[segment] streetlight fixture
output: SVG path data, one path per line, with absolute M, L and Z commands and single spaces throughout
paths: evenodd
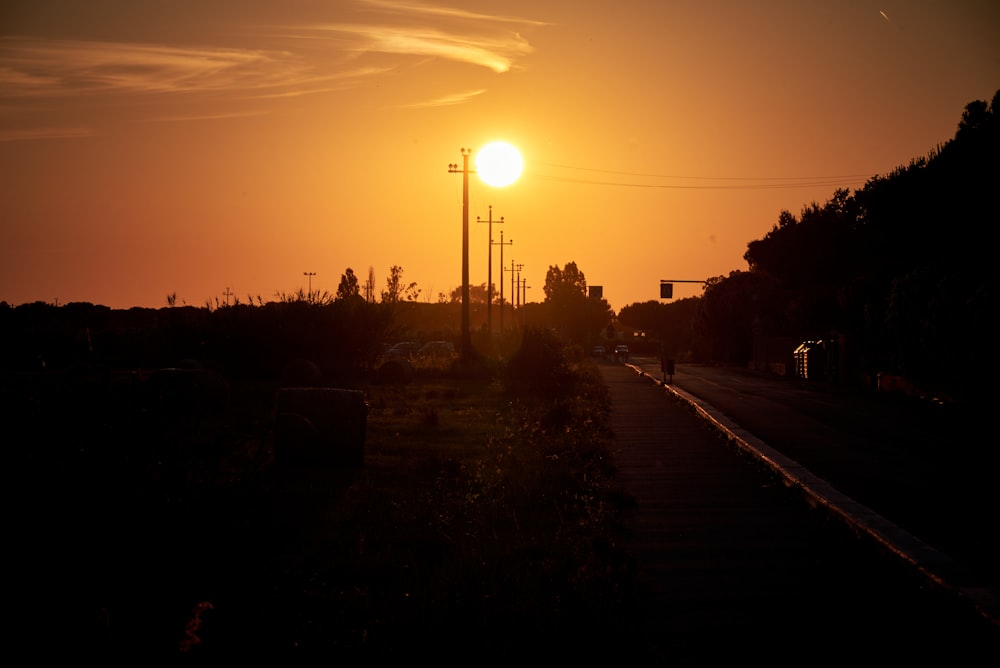
M 316 275 L 316 272 L 304 272 L 303 275 L 308 277 L 308 291 L 307 296 L 310 303 L 313 301 L 312 295 L 312 291 L 311 286 L 312 276 Z

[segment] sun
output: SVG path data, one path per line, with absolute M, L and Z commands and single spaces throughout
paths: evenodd
M 496 187 L 503 187 L 511 184 L 518 179 L 523 169 L 523 160 L 518 150 L 511 144 L 501 141 L 496 141 L 488 144 L 479 150 L 475 158 L 476 171 L 481 179 L 489 185 Z

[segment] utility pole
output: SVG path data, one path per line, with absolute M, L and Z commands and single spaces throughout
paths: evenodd
M 521 269 L 525 266 L 522 264 L 516 264 L 517 276 L 517 284 L 518 288 L 517 295 L 517 304 L 519 308 L 522 302 L 520 298 L 521 296 L 521 279 L 520 275 Z
M 516 270 L 514 261 L 512 258 L 511 263 L 511 268 L 504 271 L 509 271 L 511 275 L 511 291 L 512 311 L 514 310 L 516 298 L 515 283 Z
M 492 226 L 493 222 L 492 215 L 492 204 L 489 207 L 489 217 L 487 221 L 483 221 L 477 215 L 477 223 L 487 222 L 489 224 L 488 265 L 487 298 L 487 322 L 489 335 L 492 335 L 492 322 L 491 307 L 493 299 L 492 268 L 492 247 L 494 244 L 492 237 Z M 504 219 L 502 216 L 497 223 L 501 224 L 504 222 Z
M 316 272 L 304 272 L 303 275 L 308 277 L 308 291 L 307 296 L 310 303 L 313 301 L 311 284 L 312 280 L 312 276 L 316 275 Z
M 463 173 L 462 241 L 462 309 L 461 332 L 461 359 L 466 362 L 471 361 L 471 345 L 469 291 L 469 271 L 468 248 L 469 235 L 468 226 L 469 165 L 469 156 L 472 149 L 460 148 L 463 161 L 461 168 L 456 164 L 449 164 L 448 169 L 449 173 Z
M 230 291 L 230 287 L 226 287 L 225 292 L 224 290 L 225 303 L 228 308 L 229 305 L 229 297 L 233 295 L 234 293 Z
M 501 274 L 500 287 L 500 331 L 503 332 L 504 328 L 504 320 L 503 316 L 504 308 L 504 294 L 503 290 L 504 282 L 503 277 Z M 504 230 L 503 232 L 502 228 L 500 234 L 501 238 L 500 242 L 493 242 L 493 245 L 500 245 L 500 260 L 501 272 L 503 273 L 504 269 L 503 258 L 503 247 L 506 245 L 513 245 L 513 239 L 506 242 L 503 241 Z

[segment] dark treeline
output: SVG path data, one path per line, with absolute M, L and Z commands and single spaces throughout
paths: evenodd
M 379 301 L 364 299 L 355 285 L 338 291 L 337 296 L 300 294 L 282 297 L 279 301 L 197 307 L 175 306 L 118 310 L 85 302 L 73 302 L 58 306 L 37 302 L 14 306 L 0 302 L 0 371 L 27 372 L 73 371 L 91 376 L 116 369 L 151 370 L 170 367 L 208 368 L 234 380 L 277 380 L 296 363 L 309 362 L 329 381 L 351 381 L 375 370 L 388 346 L 398 341 L 451 341 L 457 348 L 460 342 L 461 299 L 433 303 L 417 302 L 415 284 L 397 290 L 402 269 L 395 266 Z M 485 285 L 474 291 L 470 306 L 473 347 L 482 356 L 508 358 L 520 345 L 524 329 L 557 330 L 566 339 L 582 345 L 603 334 L 613 314 L 605 299 L 588 297 L 585 276 L 571 261 L 564 268 L 550 267 L 544 302 L 512 306 L 509 302 L 486 308 Z M 491 320 L 495 336 L 488 335 Z
M 965 106 L 954 139 L 886 175 L 873 176 L 859 191 L 837 190 L 826 203 L 806 205 L 798 216 L 785 210 L 764 238 L 751 241 L 744 256 L 750 268 L 708 281 L 703 297 L 664 305 L 654 302 L 624 307 L 618 317 L 623 323 L 654 333 L 666 342 L 668 354 L 710 362 L 747 364 L 774 369 L 792 365 L 795 345 L 809 340 L 818 343 L 824 354 L 823 377 L 843 383 L 875 383 L 880 376 L 952 399 L 973 399 L 983 394 L 996 366 L 985 327 L 996 302 L 995 251 L 989 230 L 997 221 L 996 197 L 1000 183 L 1000 90 L 990 103 L 978 100 Z
M 2 357 L 0 368 L 15 371 L 76 371 L 92 373 L 100 369 L 174 367 L 194 364 L 212 367 L 230 377 L 276 378 L 291 361 L 305 358 L 331 374 L 342 375 L 368 366 L 380 351 L 380 342 L 392 323 L 390 307 L 358 300 L 338 301 L 321 305 L 300 301 L 274 302 L 258 306 L 240 305 L 212 309 L 183 306 L 158 309 L 134 308 L 120 311 L 88 303 L 72 303 L 56 307 L 39 302 L 0 309 Z
M 1000 177 L 1000 90 L 990 103 L 978 100 L 965 106 L 954 139 L 886 175 L 873 176 L 859 191 L 837 190 L 827 202 L 806 205 L 797 216 L 786 210 L 765 237 L 747 243 L 747 269 L 708 280 L 703 296 L 664 303 L 652 301 L 627 305 L 616 315 L 603 298 L 589 296 L 584 275 L 574 262 L 549 268 L 542 302 L 485 306 L 485 286 L 470 286 L 472 339 L 477 350 L 503 355 L 513 350 L 525 329 L 549 329 L 582 346 L 619 340 L 635 345 L 634 352 L 657 352 L 674 359 L 753 366 L 787 375 L 796 374 L 795 348 L 810 341 L 823 356 L 808 375 L 848 384 L 895 383 L 955 399 L 982 397 L 996 367 L 985 327 L 997 294 L 989 226 L 997 221 L 995 199 Z M 390 343 L 402 340 L 459 342 L 459 293 L 435 303 L 419 303 L 417 285 L 402 282 L 402 268 L 393 267 L 379 303 L 370 280 L 364 291 L 349 268 L 336 295 L 300 295 L 275 301 L 197 308 L 170 304 L 167 308 L 114 310 L 91 303 L 0 305 L 0 370 L 33 371 L 87 366 L 155 368 L 193 362 L 211 365 L 231 377 L 277 377 L 290 361 L 307 359 L 331 379 L 370 370 Z

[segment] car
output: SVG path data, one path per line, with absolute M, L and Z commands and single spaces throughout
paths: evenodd
M 451 357 L 455 352 L 455 345 L 448 341 L 437 340 L 427 342 L 418 350 L 417 355 L 421 357 Z
M 614 354 L 616 359 L 622 359 L 627 361 L 629 356 L 629 350 L 627 344 L 618 344 L 615 348 Z
M 606 353 L 606 348 L 602 345 L 595 345 L 592 350 L 593 356 L 598 357 L 603 357 Z
M 385 352 L 385 357 L 389 359 L 411 359 L 417 352 L 421 346 L 418 342 L 412 341 L 401 341 L 394 345 Z

